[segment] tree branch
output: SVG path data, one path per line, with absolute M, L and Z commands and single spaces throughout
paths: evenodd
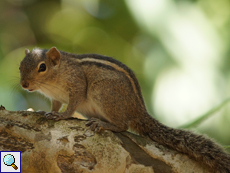
M 167 148 L 154 142 L 148 138 L 139 136 L 128 132 L 118 133 L 114 133 L 110 131 L 106 131 L 96 134 L 85 126 L 85 121 L 74 118 L 67 120 L 56 121 L 48 120 L 44 117 L 43 112 L 15 111 L 7 111 L 2 105 L 0 108 L 0 151 L 22 151 L 21 164 L 22 172 L 47 172 L 51 173 L 66 172 L 70 173 L 85 172 L 100 173 L 104 172 L 109 173 L 126 173 L 130 172 L 161 173 L 170 173 L 174 172 L 185 173 L 194 172 L 198 173 L 209 172 L 203 167 L 198 163 L 187 156 Z

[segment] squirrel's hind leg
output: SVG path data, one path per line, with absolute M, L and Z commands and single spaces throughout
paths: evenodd
M 120 132 L 125 131 L 129 128 L 127 127 L 123 127 L 125 128 L 118 127 L 112 124 L 101 120 L 97 118 L 91 118 L 86 124 L 86 126 L 89 126 L 92 131 L 99 132 L 105 130 L 110 130 L 114 132 Z

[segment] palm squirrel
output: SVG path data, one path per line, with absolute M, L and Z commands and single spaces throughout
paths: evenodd
M 185 154 L 202 163 L 207 166 L 216 173 L 230 173 L 230 155 L 225 152 L 219 145 L 201 135 L 195 134 L 189 131 L 171 128 L 164 125 L 149 115 L 146 109 L 139 84 L 133 72 L 125 65 L 113 58 L 95 54 L 85 54 L 79 55 L 63 52 L 53 47 L 48 50 L 40 49 L 34 49 L 30 52 L 27 48 L 25 51 L 26 56 L 21 62 L 19 67 L 21 80 L 20 81 L 21 86 L 26 90 L 31 91 L 38 91 L 51 99 L 52 103 L 52 112 L 46 113 L 48 119 L 60 120 L 70 118 L 76 110 L 90 120 L 85 125 L 90 126 L 91 130 L 98 132 L 102 130 L 110 130 L 116 132 L 120 132 L 125 131 L 129 128 L 141 135 L 149 136 L 152 140 Z M 66 111 L 62 113 L 58 112 L 63 103 L 68 104 Z

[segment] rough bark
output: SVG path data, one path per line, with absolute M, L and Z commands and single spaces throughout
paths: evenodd
M 66 173 L 83 173 L 87 172 L 96 173 L 151 173 L 170 173 L 174 172 L 183 173 L 203 173 L 208 171 L 197 162 L 184 155 L 158 144 L 146 137 L 142 137 L 128 132 L 118 133 L 114 133 L 110 131 L 105 131 L 98 134 L 90 130 L 85 125 L 85 120 L 73 119 L 57 121 L 47 120 L 44 116 L 42 112 L 16 111 L 7 111 L 4 107 L 0 107 L 0 151 L 22 151 L 21 164 L 22 172 L 37 173 L 57 173 L 61 172 Z

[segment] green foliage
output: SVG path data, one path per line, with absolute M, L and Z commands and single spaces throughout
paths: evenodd
M 221 109 L 228 103 L 229 103 L 230 99 L 229 97 L 228 99 L 227 99 L 217 106 L 213 108 L 206 113 L 200 116 L 195 120 L 187 124 L 180 126 L 180 128 L 194 128 L 200 124 L 204 121 L 212 116 Z

